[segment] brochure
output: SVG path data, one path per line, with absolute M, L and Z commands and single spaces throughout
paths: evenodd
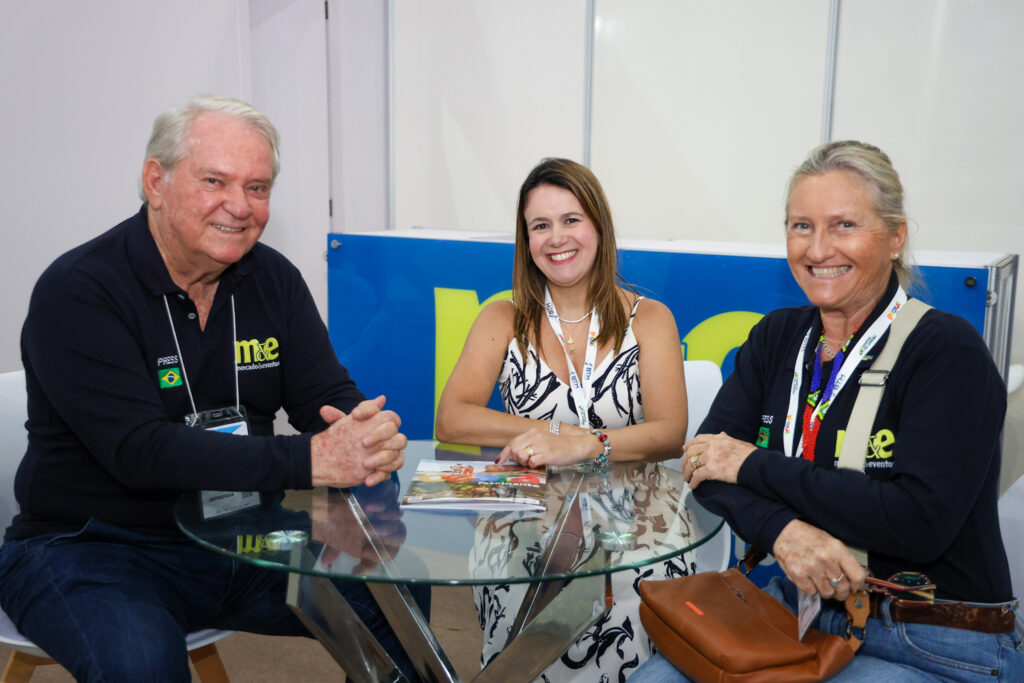
M 413 508 L 510 510 L 534 509 L 541 510 L 545 509 L 546 491 L 546 475 L 544 469 L 534 469 L 514 464 L 496 464 L 490 461 L 473 461 L 421 460 L 402 500 L 401 506 Z

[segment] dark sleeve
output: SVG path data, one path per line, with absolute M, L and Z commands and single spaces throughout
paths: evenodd
M 737 478 L 742 486 L 765 497 L 784 499 L 803 519 L 851 545 L 925 564 L 939 557 L 955 538 L 998 464 L 1000 438 L 1006 405 L 1006 390 L 980 338 L 965 322 L 955 318 L 953 325 L 941 326 L 923 321 L 907 341 L 890 378 L 872 433 L 893 423 L 885 416 L 895 416 L 894 471 L 890 480 L 874 479 L 861 472 L 817 467 L 801 459 L 785 458 L 783 454 L 760 450 L 747 458 Z
M 754 443 L 767 388 L 765 348 L 764 340 L 770 321 L 764 318 L 751 332 L 750 337 L 737 352 L 734 363 L 734 369 L 715 398 L 708 415 L 697 431 L 698 434 L 716 434 L 723 431 L 734 438 Z M 771 552 L 776 538 L 785 526 L 800 515 L 779 499 L 756 492 L 745 486 L 715 481 L 704 481 L 693 491 L 697 500 L 709 510 L 723 517 L 738 536 L 765 552 Z
M 181 422 L 169 420 L 151 370 L 145 361 L 144 344 L 133 310 L 116 306 L 116 293 L 105 291 L 101 282 L 82 282 L 54 273 L 44 276 L 35 290 L 21 338 L 30 385 L 30 400 L 39 402 L 29 413 L 36 416 L 31 431 L 44 437 L 54 458 L 84 448 L 112 478 L 129 490 L 186 490 L 190 489 L 263 490 L 311 486 L 310 436 L 242 437 L 189 428 Z
M 365 398 L 347 371 L 338 360 L 325 325 L 316 307 L 305 281 L 294 267 L 288 264 L 291 282 L 289 288 L 288 329 L 291 351 L 283 368 L 284 395 L 283 406 L 288 415 L 290 424 L 299 432 L 318 432 L 327 427 L 319 415 L 319 409 L 325 405 L 331 405 L 347 413 Z

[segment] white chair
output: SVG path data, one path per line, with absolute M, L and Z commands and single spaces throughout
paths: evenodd
M 1020 599 L 1024 594 L 1024 477 L 1020 477 L 999 499 L 998 506 L 1000 528 L 1009 566 L 1014 596 Z
M 684 362 L 684 370 L 686 381 L 688 412 L 688 418 L 686 440 L 688 441 L 696 435 L 696 431 L 707 415 L 715 397 L 723 383 L 720 367 L 715 362 L 704 360 L 689 360 Z
M 688 417 L 686 440 L 692 439 L 698 428 L 705 418 L 723 382 L 720 367 L 712 361 L 700 360 L 686 360 L 684 364 L 687 395 Z M 722 530 L 707 542 L 697 548 L 696 561 L 698 571 L 717 571 L 727 569 L 732 561 L 732 543 L 733 536 L 727 524 L 723 526 Z M 675 459 L 662 463 L 677 470 L 681 468 L 681 459 Z
M 26 448 L 27 434 L 25 429 L 26 415 L 25 372 L 18 371 L 0 374 L 0 483 L 0 536 L 18 510 L 13 490 L 14 475 Z M 53 660 L 20 633 L 4 612 L 0 609 L 0 644 L 14 649 L 0 678 L 1 682 L 28 682 L 37 666 L 55 664 Z M 232 633 L 231 631 L 207 629 L 188 634 L 186 641 L 190 658 L 202 683 L 228 683 L 228 678 L 215 645 L 216 641 Z

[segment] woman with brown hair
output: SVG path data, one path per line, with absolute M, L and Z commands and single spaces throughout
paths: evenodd
M 663 304 L 643 297 L 620 279 L 612 218 L 600 183 L 587 167 L 565 159 L 545 159 L 528 175 L 519 192 L 512 301 L 497 301 L 484 308 L 471 329 L 461 355 L 439 401 L 435 435 L 442 441 L 503 447 L 499 461 L 515 461 L 531 467 L 645 459 L 656 461 L 679 457 L 686 430 L 686 396 L 678 332 L 671 312 Z M 640 576 L 637 570 L 615 574 L 617 602 L 607 619 L 598 621 L 555 665 L 557 680 L 595 680 L 604 671 L 615 681 L 649 656 L 650 648 L 636 615 L 634 584 Z M 498 589 L 475 592 L 485 631 L 485 662 L 497 652 L 516 609 L 506 607 L 515 592 Z M 497 381 L 506 411 L 485 407 Z M 681 560 L 661 566 L 662 577 L 688 573 Z M 489 598 L 507 604 L 485 604 Z M 645 574 L 660 573 L 648 566 Z

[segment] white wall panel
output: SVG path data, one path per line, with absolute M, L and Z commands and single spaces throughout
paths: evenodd
M 836 102 L 835 137 L 865 139 L 887 150 L 904 181 L 910 210 L 920 225 L 919 240 L 923 248 L 1024 251 L 1024 165 L 1021 160 L 1024 153 L 1024 45 L 1019 36 L 1024 23 L 1024 4 L 1016 0 L 987 0 L 983 3 L 962 0 L 932 3 L 862 0 L 843 4 L 839 42 Z
M 325 251 L 326 234 L 330 231 L 329 201 L 330 193 L 327 80 L 327 36 L 323 3 L 312 0 L 250 0 L 252 75 L 252 103 L 268 116 L 281 135 L 282 169 L 272 194 L 271 218 L 262 240 L 286 255 L 302 272 L 322 315 L 326 316 L 327 293 Z
M 362 0 L 330 0 L 329 67 L 331 146 L 331 192 L 334 206 L 332 232 L 383 230 L 391 227 L 389 188 L 388 47 L 387 3 Z
M 820 0 L 788 0 L 768 3 L 745 0 L 651 0 L 640 3 L 623 0 L 598 0 L 594 66 L 592 166 L 604 185 L 616 218 L 617 233 L 627 237 L 767 241 L 781 240 L 784 184 L 803 154 L 820 141 L 829 4 Z
M 449 0 L 443 3 L 397 0 L 393 3 L 395 228 L 420 227 L 513 231 L 517 189 L 528 172 L 544 156 L 563 156 L 581 160 L 583 147 L 583 69 L 587 29 L 585 0 L 527 0 L 511 3 L 498 0 Z
M 0 372 L 20 368 L 19 336 L 31 289 L 40 273 L 55 257 L 136 212 L 140 204 L 135 191 L 153 118 L 160 112 L 202 91 L 248 97 L 248 3 L 240 0 L 182 0 L 172 3 L 114 1 L 82 2 L 37 0 L 0 3 L 0 179 L 0 225 L 4 246 L 0 251 L 0 272 L 4 273 L 4 296 L 0 304 Z

